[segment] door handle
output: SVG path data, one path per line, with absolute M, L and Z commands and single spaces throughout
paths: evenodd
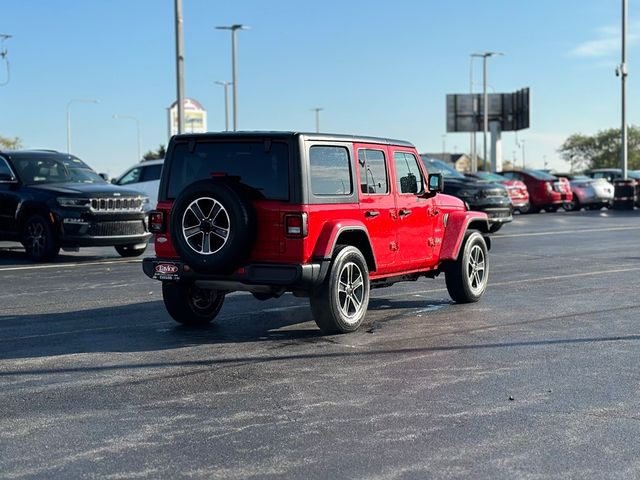
M 411 210 L 400 209 L 398 213 L 400 217 L 404 217 L 409 215 L 411 214 Z
M 365 212 L 365 216 L 371 218 L 376 217 L 381 213 L 378 211 L 374 210 L 370 210 Z

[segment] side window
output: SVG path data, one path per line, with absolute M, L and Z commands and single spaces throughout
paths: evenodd
M 350 195 L 353 193 L 351 172 L 348 152 L 345 147 L 333 146 L 311 146 L 309 156 L 310 166 L 311 188 L 313 195 Z
M 361 192 L 365 194 L 387 194 L 389 190 L 385 156 L 383 151 L 366 149 L 360 149 L 358 152 L 358 161 L 360 169 L 360 184 Z
M 119 185 L 125 185 L 133 183 L 137 183 L 140 181 L 140 177 L 142 169 L 141 167 L 136 167 L 131 170 L 120 179 L 117 183 Z
M 423 180 L 417 161 L 414 155 L 404 152 L 394 152 L 394 160 L 396 172 L 396 179 L 398 192 L 402 194 L 417 194 L 424 191 Z
M 142 174 L 140 180 L 142 182 L 152 181 L 160 179 L 162 167 L 162 164 L 146 166 L 143 169 Z
M 15 179 L 14 175 L 10 168 L 5 159 L 0 157 L 0 180 L 4 180 Z
M 513 180 L 518 180 L 522 181 L 523 180 L 522 175 L 519 174 L 515 172 L 503 172 L 502 174 L 506 177 Z

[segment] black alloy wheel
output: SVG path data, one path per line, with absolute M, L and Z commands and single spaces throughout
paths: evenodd
M 59 242 L 54 233 L 51 223 L 42 215 L 35 214 L 28 218 L 24 225 L 22 237 L 22 241 L 28 257 L 34 261 L 48 261 L 53 259 L 58 255 L 60 248 Z

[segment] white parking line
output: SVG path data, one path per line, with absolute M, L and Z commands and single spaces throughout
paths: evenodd
M 640 227 L 608 227 L 610 228 L 587 229 L 564 230 L 558 231 L 534 232 L 529 233 L 509 234 L 502 234 L 494 236 L 496 239 L 507 238 L 537 236 L 562 235 L 563 234 L 588 233 L 595 233 L 616 231 L 635 230 L 640 230 Z
M 109 260 L 89 262 L 71 263 L 66 263 L 42 265 L 11 267 L 1 267 L 0 272 L 5 271 L 37 270 L 43 269 L 62 268 L 70 268 L 81 267 L 89 265 L 101 265 L 118 264 L 141 263 L 143 259 L 136 259 L 132 260 Z

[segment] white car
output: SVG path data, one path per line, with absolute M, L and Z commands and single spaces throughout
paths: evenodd
M 164 159 L 146 161 L 142 162 L 132 167 L 126 171 L 119 177 L 111 182 L 120 186 L 126 186 L 130 189 L 140 191 L 149 197 L 149 202 L 144 205 L 145 211 L 153 210 L 156 206 L 158 197 L 158 192 L 161 173 Z

